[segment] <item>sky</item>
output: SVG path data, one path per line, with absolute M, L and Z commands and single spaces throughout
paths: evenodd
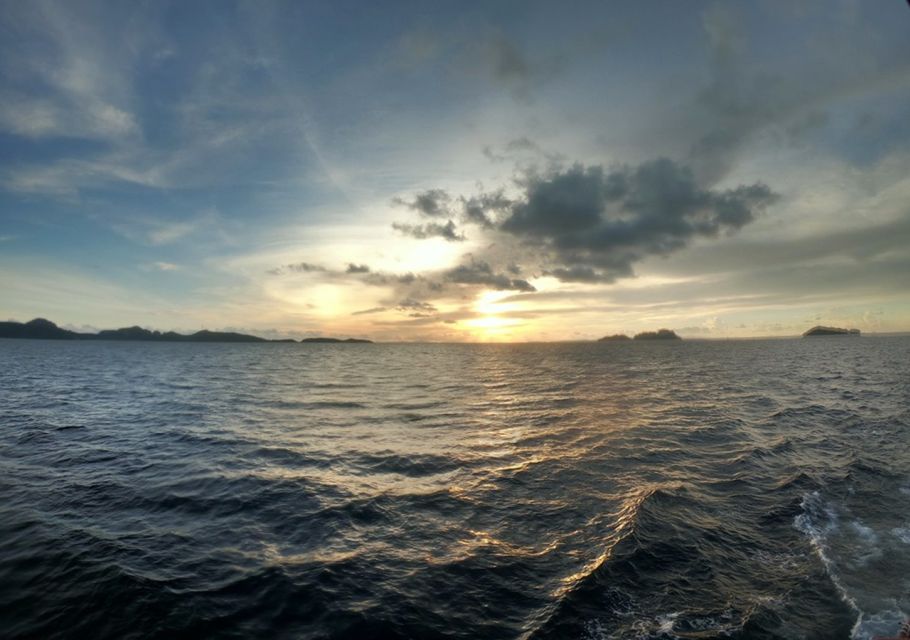
M 797 335 L 816 324 L 856 327 L 866 332 L 910 331 L 910 11 L 905 0 L 536 2 L 524 1 L 382 2 L 117 2 L 1 0 L 0 5 L 0 319 L 46 318 L 79 331 L 135 325 L 162 330 L 237 330 L 267 337 L 352 336 L 394 341 L 508 341 L 577 340 L 667 327 L 692 338 Z

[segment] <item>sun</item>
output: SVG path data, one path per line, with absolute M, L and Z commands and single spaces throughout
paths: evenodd
M 515 304 L 499 302 L 504 298 L 508 297 L 513 292 L 505 291 L 486 291 L 479 295 L 473 306 L 473 310 L 481 315 L 468 320 L 464 323 L 473 338 L 480 341 L 511 341 L 516 339 L 524 323 L 521 319 L 500 315 L 514 310 Z
M 502 317 L 494 315 L 488 315 L 471 319 L 464 323 L 470 332 L 473 338 L 480 341 L 511 341 L 516 339 L 524 323 L 520 319 Z

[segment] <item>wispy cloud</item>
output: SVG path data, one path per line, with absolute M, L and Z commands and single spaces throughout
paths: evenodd
M 169 262 L 158 261 L 151 263 L 147 266 L 155 270 L 166 272 L 177 271 L 181 269 L 181 266 L 177 264 Z

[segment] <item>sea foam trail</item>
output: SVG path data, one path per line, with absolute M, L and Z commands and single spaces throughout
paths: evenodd
M 825 501 L 818 490 L 804 495 L 801 505 L 802 513 L 795 517 L 794 526 L 807 536 L 828 577 L 837 590 L 842 600 L 856 616 L 850 636 L 853 640 L 869 640 L 876 636 L 892 635 L 907 616 L 898 606 L 895 600 L 888 602 L 892 608 L 879 608 L 870 612 L 863 609 L 855 595 L 851 593 L 842 574 L 842 565 L 861 567 L 867 564 L 870 558 L 881 558 L 883 551 L 880 545 L 880 535 L 870 527 L 856 520 L 844 522 L 837 505 L 829 501 Z M 849 533 L 859 539 L 859 544 L 854 546 L 853 558 L 836 558 L 832 540 L 844 532 L 845 526 L 849 529 Z

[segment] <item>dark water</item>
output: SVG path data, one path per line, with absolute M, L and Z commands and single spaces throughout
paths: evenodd
M 531 345 L 241 345 L 0 341 L 0 635 L 9 638 L 800 638 L 861 638 L 895 630 L 910 605 L 910 338 L 820 338 L 772 341 Z

